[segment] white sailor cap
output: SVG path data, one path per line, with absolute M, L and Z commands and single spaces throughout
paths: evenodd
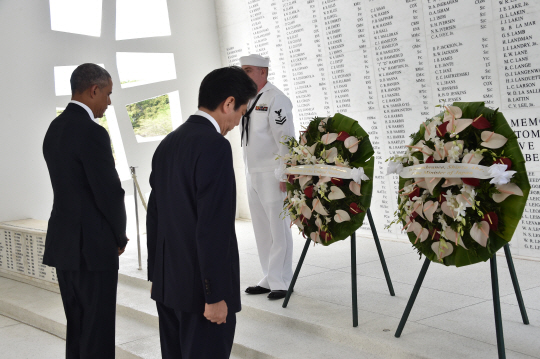
M 257 54 L 251 54 L 249 55 L 240 57 L 239 61 L 240 61 L 241 66 L 247 65 L 251 66 L 264 67 L 269 67 L 269 65 L 270 59 Z

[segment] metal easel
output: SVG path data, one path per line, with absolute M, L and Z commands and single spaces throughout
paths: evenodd
M 351 237 L 351 276 L 352 298 L 352 307 L 353 327 L 358 327 L 358 315 L 357 292 L 357 279 L 356 256 L 356 235 L 354 232 Z M 367 213 L 368 218 L 375 242 L 386 280 L 389 290 L 391 296 L 395 296 L 394 290 L 384 257 L 373 219 L 369 207 Z M 305 258 L 311 239 L 307 238 L 305 245 L 294 274 L 285 298 L 282 307 L 286 308 L 290 299 L 292 292 Z
M 498 353 L 498 358 L 502 359 L 506 358 L 505 351 L 501 311 L 499 289 L 496 259 L 495 253 L 490 260 L 492 291 L 494 309 L 496 333 Z M 412 292 L 395 334 L 396 339 L 400 337 L 421 286 L 431 261 L 430 259 L 426 258 Z M 523 323 L 528 326 L 529 322 L 527 315 L 517 277 L 510 251 L 509 244 L 505 244 L 504 247 L 505 254 L 511 277 L 521 314 Z

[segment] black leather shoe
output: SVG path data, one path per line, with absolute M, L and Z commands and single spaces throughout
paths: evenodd
M 257 285 L 258 286 L 251 286 L 246 289 L 245 292 L 249 294 L 261 294 L 270 293 L 271 291 L 270 289 L 262 287 Z
M 286 294 L 287 294 L 287 290 L 273 290 L 267 295 L 268 299 L 272 299 L 273 300 L 285 298 Z

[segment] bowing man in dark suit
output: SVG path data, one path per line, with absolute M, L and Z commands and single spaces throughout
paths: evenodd
M 224 135 L 238 125 L 246 109 L 248 100 L 256 95 L 257 89 L 255 84 L 238 66 L 214 70 L 203 79 L 199 91 L 199 110 L 177 129 L 168 135 L 157 148 L 153 157 L 150 181 L 152 190 L 149 201 L 147 219 L 148 277 L 152 284 L 152 298 L 156 301 L 159 318 L 162 358 L 211 359 L 228 358 L 231 351 L 236 323 L 236 312 L 241 310 L 239 279 L 239 257 L 234 225 L 236 206 L 236 190 L 231 145 Z
M 125 234 L 126 226 L 126 216 L 124 202 L 124 193 L 115 167 L 108 132 L 94 120 L 102 117 L 109 104 L 113 84 L 108 72 L 96 64 L 83 64 L 76 68 L 71 77 L 72 100 L 67 107 L 50 125 L 43 142 L 43 152 L 48 167 L 54 194 L 54 202 L 48 225 L 43 263 L 56 268 L 59 285 L 67 321 L 66 358 L 115 358 L 115 324 L 119 255 L 123 252 L 128 240 Z

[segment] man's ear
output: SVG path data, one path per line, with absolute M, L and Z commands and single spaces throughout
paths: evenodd
M 92 99 L 97 95 L 98 86 L 97 84 L 92 86 L 89 89 L 89 94 Z
M 229 112 L 234 112 L 235 103 L 235 99 L 233 96 L 229 96 L 223 103 L 223 112 L 227 114 L 231 113 Z

